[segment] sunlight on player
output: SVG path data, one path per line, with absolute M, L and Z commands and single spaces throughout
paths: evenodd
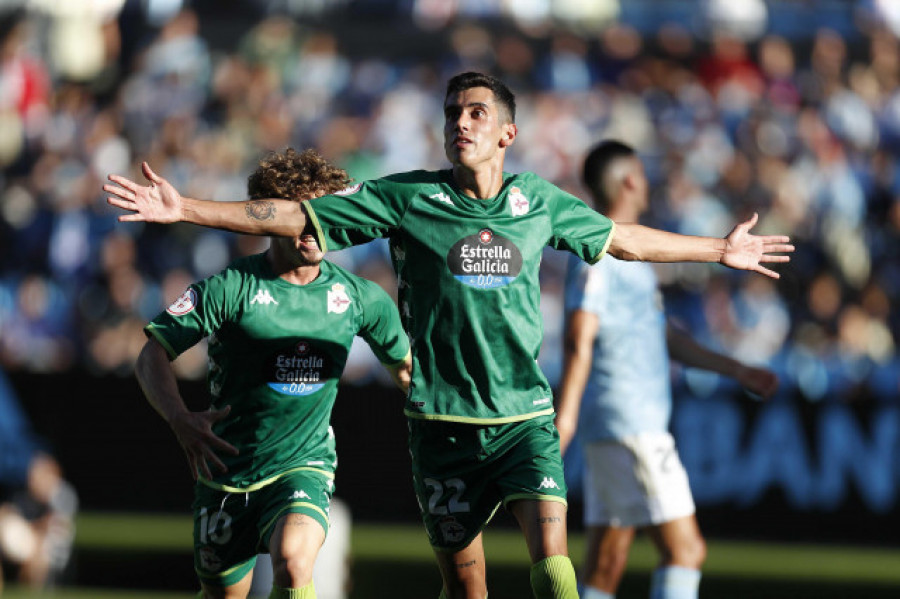
M 413 344 L 413 379 L 405 410 L 409 422 L 414 484 L 425 525 L 443 577 L 443 598 L 483 598 L 487 595 L 482 530 L 501 503 L 513 513 L 522 528 L 530 555 L 532 588 L 537 598 L 577 597 L 575 574 L 568 556 L 566 529 L 566 492 L 550 387 L 536 363 L 542 335 L 538 271 L 545 246 L 569 251 L 591 263 L 607 253 L 628 260 L 715 262 L 778 277 L 762 264 L 789 261 L 772 253 L 793 251 L 786 237 L 752 236 L 753 219 L 736 227 L 725 239 L 688 237 L 627 223 L 615 224 L 571 195 L 531 173 L 503 173 L 504 156 L 517 137 L 514 96 L 500 80 L 477 73 L 465 73 L 450 79 L 444 101 L 444 148 L 452 169 L 439 171 L 414 171 L 368 181 L 342 192 L 340 198 L 320 198 L 299 204 L 275 200 L 221 203 L 185 198 L 144 164 L 147 186 L 113 174 L 105 187 L 111 204 L 129 211 L 120 221 L 187 222 L 246 233 L 289 236 L 312 232 L 322 248 L 341 248 L 388 236 L 399 281 L 400 309 Z
M 206 598 L 242 599 L 248 595 L 257 552 L 271 553 L 274 579 L 272 599 L 315 599 L 312 568 L 329 527 L 329 511 L 336 460 L 334 436 L 329 423 L 339 379 L 355 336 L 362 336 L 402 389 L 408 390 L 411 364 L 408 340 L 390 296 L 376 284 L 356 276 L 327 261 L 314 236 L 305 234 L 272 239 L 269 251 L 237 260 L 221 273 L 196 283 L 145 328 L 149 338 L 139 357 L 135 371 L 148 400 L 171 427 L 185 453 L 195 481 L 194 524 L 195 567 Z M 249 196 L 291 198 L 294 203 L 346 187 L 347 175 L 310 150 L 300 153 L 290 150 L 267 157 L 249 178 Z M 209 339 L 209 389 L 213 404 L 205 411 L 190 411 L 181 397 L 170 361 L 208 335 Z

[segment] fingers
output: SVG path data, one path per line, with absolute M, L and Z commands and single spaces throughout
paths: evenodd
M 125 199 L 115 196 L 107 196 L 107 203 L 113 206 L 127 210 L 132 211 L 136 210 L 136 205 L 133 200 Z
M 763 246 L 766 253 L 776 253 L 774 252 L 788 253 L 793 252 L 796 248 L 791 244 L 782 243 L 774 242 L 764 242 Z
M 750 219 L 749 219 L 738 226 L 747 230 L 752 229 L 756 225 L 758 221 L 758 213 L 754 212 Z
M 136 194 L 132 191 L 124 188 L 111 185 L 105 184 L 102 189 L 106 192 L 114 195 L 119 198 L 132 201 L 136 199 Z
M 770 255 L 766 254 L 760 257 L 760 262 L 775 263 L 786 263 L 790 261 L 790 257 L 781 255 Z
M 121 187 L 126 189 L 132 192 L 136 192 L 141 186 L 127 178 L 113 174 L 108 175 L 108 179 Z M 115 188 L 112 186 L 104 185 L 104 190 L 110 191 Z M 112 189 L 107 189 L 108 187 Z
M 229 443 L 223 439 L 217 436 L 213 436 L 209 439 L 209 443 L 217 449 L 224 451 L 233 455 L 239 455 L 239 450 Z
M 142 162 L 142 171 L 145 177 L 154 184 L 159 184 L 162 182 L 162 178 L 157 175 L 151 168 L 147 162 Z
M 758 273 L 762 274 L 773 279 L 780 279 L 780 274 L 776 272 L 764 267 L 760 265 L 756 265 L 756 266 L 753 270 Z

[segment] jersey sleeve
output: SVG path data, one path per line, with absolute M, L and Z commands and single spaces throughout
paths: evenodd
M 570 251 L 585 261 L 592 264 L 597 262 L 605 255 L 614 234 L 615 223 L 607 217 L 597 212 L 578 198 L 569 194 L 547 182 L 543 182 L 551 191 L 551 237 L 548 245 L 556 249 Z
M 387 179 L 376 179 L 357 184 L 337 194 L 309 200 L 302 204 L 313 227 L 322 251 L 337 250 L 371 241 L 377 238 L 385 237 L 398 227 L 406 208 L 406 203 L 401 194 L 393 193 L 394 188 Z
M 402 326 L 399 313 L 391 297 L 377 284 L 369 282 L 363 297 L 363 319 L 359 334 L 367 343 L 381 363 L 387 365 L 392 365 L 402 362 L 410 352 L 410 347 L 408 337 Z
M 220 274 L 193 284 L 174 302 L 149 323 L 144 329 L 146 335 L 155 338 L 165 349 L 171 361 L 182 353 L 219 328 L 226 318 L 226 295 L 225 274 Z

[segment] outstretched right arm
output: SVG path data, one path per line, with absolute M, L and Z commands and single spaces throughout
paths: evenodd
M 125 177 L 112 174 L 108 176 L 110 183 L 104 185 L 103 190 L 111 195 L 106 198 L 109 204 L 130 212 L 119 217 L 119 222 L 144 222 L 165 223 L 184 222 L 246 234 L 292 237 L 303 233 L 309 223 L 299 202 L 279 199 L 265 199 L 234 202 L 223 202 L 194 199 L 182 196 L 168 181 L 157 175 L 145 161 L 141 168 L 149 185 L 142 185 Z
M 139 356 L 136 365 L 136 375 L 148 401 L 170 426 L 185 453 L 192 475 L 195 480 L 201 475 L 208 479 L 213 479 L 209 463 L 224 473 L 227 469 L 215 452 L 224 452 L 237 455 L 238 450 L 212 431 L 213 424 L 226 417 L 230 410 L 230 406 L 217 410 L 208 410 L 200 412 L 193 412 L 188 409 L 179 393 L 176 379 L 165 349 L 155 338 L 149 338 Z

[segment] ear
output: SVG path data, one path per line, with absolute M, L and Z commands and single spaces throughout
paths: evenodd
M 513 123 L 509 123 L 502 126 L 503 130 L 500 141 L 500 147 L 505 148 L 511 145 L 517 135 L 517 126 Z

